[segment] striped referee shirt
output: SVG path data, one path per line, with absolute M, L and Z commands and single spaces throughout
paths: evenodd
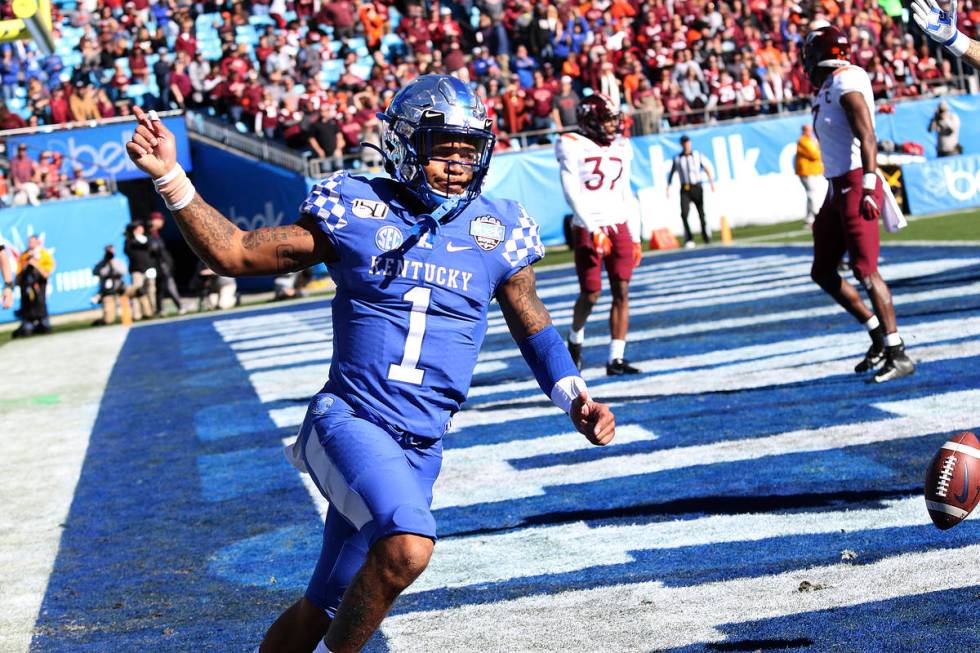
M 674 157 L 673 164 L 668 180 L 668 184 L 671 182 L 675 173 L 679 175 L 681 185 L 693 185 L 702 183 L 704 175 L 704 163 L 700 152 L 694 151 L 686 155 L 682 153 Z

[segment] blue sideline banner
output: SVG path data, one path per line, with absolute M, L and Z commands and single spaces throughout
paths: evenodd
M 264 227 L 273 227 L 294 222 L 299 216 L 299 207 L 307 193 L 307 181 L 304 176 L 277 166 L 232 153 L 224 149 L 198 141 L 192 141 L 193 156 L 196 168 L 192 177 L 196 187 L 201 190 L 205 200 L 243 230 L 252 230 Z M 272 276 L 238 279 L 238 288 L 247 292 L 272 289 Z
M 974 154 L 933 160 L 923 163 L 902 166 L 902 178 L 911 212 L 915 215 L 969 208 L 980 206 L 980 155 Z
M 123 256 L 123 233 L 130 220 L 128 199 L 120 194 L 105 197 L 47 202 L 38 206 L 6 208 L 0 211 L 0 241 L 17 253 L 25 251 L 28 238 L 31 234 L 38 235 L 55 259 L 56 269 L 48 284 L 48 309 L 51 315 L 94 308 L 91 299 L 98 289 L 98 281 L 91 270 L 101 258 L 106 244 L 114 244 L 118 256 Z M 15 321 L 14 310 L 0 310 L 0 322 Z M 15 293 L 14 309 L 19 308 L 19 288 Z
M 7 137 L 8 152 L 15 153 L 17 145 L 26 144 L 29 155 L 35 159 L 44 151 L 57 151 L 62 153 L 68 174 L 73 167 L 81 167 L 85 176 L 91 178 L 104 177 L 121 181 L 148 177 L 136 168 L 125 151 L 125 145 L 131 138 L 137 124 L 135 120 L 92 127 L 79 127 Z M 179 162 L 188 172 L 193 168 L 185 123 L 182 115 L 162 119 L 164 123 L 175 135 Z

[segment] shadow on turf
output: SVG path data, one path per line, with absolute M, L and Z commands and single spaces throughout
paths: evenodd
M 615 519 L 652 518 L 662 516 L 691 515 L 727 515 L 764 513 L 789 510 L 838 509 L 843 506 L 850 506 L 906 497 L 923 491 L 920 486 L 883 490 L 849 491 L 787 495 L 733 496 L 712 496 L 681 499 L 662 503 L 605 509 L 553 512 L 528 517 L 518 526 L 495 527 L 454 532 L 453 537 L 488 534 L 527 527 Z
M 806 638 L 791 639 L 742 640 L 733 642 L 713 643 L 706 644 L 706 650 L 717 651 L 747 651 L 770 650 L 778 650 L 808 647 L 813 644 L 813 640 Z

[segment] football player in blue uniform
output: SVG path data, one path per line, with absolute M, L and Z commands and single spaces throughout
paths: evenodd
M 282 274 L 325 261 L 338 287 L 333 302 L 334 347 L 328 382 L 311 401 L 296 443 L 286 450 L 291 462 L 311 475 L 329 503 L 321 554 L 304 597 L 285 611 L 267 632 L 260 651 L 357 651 L 367 642 L 399 594 L 425 569 L 433 550 L 437 530 L 430 510 L 432 486 L 440 470 L 443 433 L 465 399 L 486 328 L 489 305 L 496 297 L 511 332 L 544 392 L 569 415 L 575 428 L 596 445 L 605 445 L 614 437 L 615 419 L 608 406 L 593 401 L 537 293 L 532 265 L 543 256 L 538 227 L 518 203 L 479 196 L 495 142 L 484 105 L 465 83 L 449 76 L 427 75 L 412 81 L 399 92 L 383 115 L 382 151 L 389 178 L 366 179 L 339 172 L 317 183 L 301 206 L 299 221 L 290 225 L 243 232 L 203 200 L 177 164 L 173 137 L 154 114 L 137 110 L 139 124 L 127 150 L 137 166 L 151 176 L 191 247 L 219 275 Z

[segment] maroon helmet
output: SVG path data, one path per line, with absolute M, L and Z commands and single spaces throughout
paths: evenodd
M 601 145 L 608 145 L 623 132 L 623 119 L 619 108 L 606 95 L 595 93 L 581 100 L 576 110 L 578 130 L 591 140 Z
M 849 65 L 850 61 L 850 44 L 845 34 L 834 26 L 827 24 L 811 30 L 805 38 L 803 49 L 803 67 L 811 83 L 816 84 L 814 77 L 821 68 L 837 68 Z

